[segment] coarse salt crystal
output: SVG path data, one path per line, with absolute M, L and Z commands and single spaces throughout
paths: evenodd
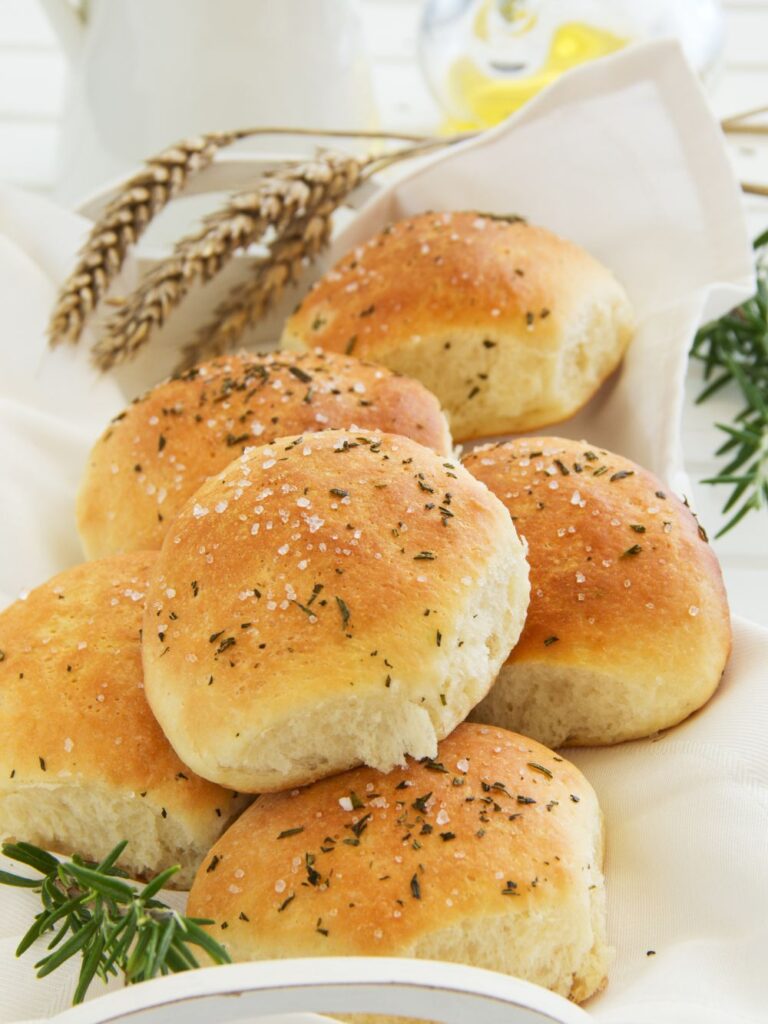
M 699 609 L 696 605 L 691 605 L 688 610 L 689 614 L 693 617 L 697 616 L 699 613 Z
M 274 888 L 276 893 L 280 894 L 284 892 L 287 887 L 287 885 L 284 879 L 278 879 L 275 883 Z
M 570 505 L 578 506 L 581 502 L 581 497 L 580 492 L 577 490 L 573 492 L 570 501 Z
M 272 459 L 267 459 L 262 465 L 262 469 L 266 470 L 272 468 L 276 464 L 276 460 Z
M 64 750 L 68 753 L 72 751 L 74 745 L 72 740 L 70 737 L 66 737 L 64 741 Z
M 461 758 L 456 764 L 457 769 L 461 772 L 466 773 L 469 769 L 469 762 L 467 758 Z
M 203 506 L 196 502 L 192 511 L 194 518 L 198 519 L 203 517 L 209 513 L 209 509 Z
M 305 508 L 309 508 L 311 505 L 311 500 L 305 497 L 300 497 L 302 498 L 297 499 L 296 503 L 298 507 Z
M 437 825 L 441 826 L 449 823 L 450 818 L 447 812 L 442 808 L 438 813 L 435 820 Z
M 227 510 L 228 504 L 227 500 L 220 500 L 215 506 L 215 511 L 218 513 L 222 513 Z
M 338 802 L 341 808 L 346 811 L 352 811 L 354 806 L 350 797 L 341 797 Z

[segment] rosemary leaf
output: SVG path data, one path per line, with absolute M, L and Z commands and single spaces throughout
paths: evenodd
M 704 402 L 730 384 L 740 392 L 746 405 L 735 415 L 732 424 L 715 424 L 727 438 L 714 454 L 727 460 L 720 472 L 702 481 L 710 485 L 730 486 L 732 490 L 723 507 L 723 516 L 733 513 L 718 533 L 719 537 L 731 530 L 750 512 L 768 509 L 768 252 L 768 230 L 755 240 L 757 289 L 755 295 L 719 320 L 706 325 L 697 333 L 691 352 L 692 356 L 702 362 L 705 386 L 695 401 Z
M 0 884 L 36 889 L 40 895 L 42 907 L 15 952 L 20 957 L 38 938 L 49 937 L 48 951 L 35 965 L 38 977 L 47 976 L 77 954 L 81 957 L 81 966 L 73 1003 L 81 1003 L 95 977 L 104 979 L 122 972 L 128 985 L 161 975 L 198 967 L 198 961 L 189 947 L 201 947 L 216 964 L 230 962 L 229 953 L 201 926 L 214 922 L 182 916 L 154 897 L 180 868 L 170 867 L 141 888 L 123 880 L 126 873 L 116 866 L 127 843 L 122 841 L 99 863 L 88 862 L 75 854 L 70 861 L 61 861 L 37 847 L 27 843 L 3 844 L 2 849 L 5 855 L 35 869 L 42 877 L 30 880 L 8 872 L 0 872 Z

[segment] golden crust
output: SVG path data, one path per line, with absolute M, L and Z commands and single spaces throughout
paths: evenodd
M 478 924 L 494 931 L 488 956 L 469 946 L 456 959 L 497 970 L 527 969 L 509 962 L 501 930 L 504 923 L 519 931 L 523 947 L 530 924 L 547 918 L 553 908 L 567 904 L 584 912 L 585 955 L 593 945 L 603 966 L 600 936 L 590 933 L 588 887 L 602 888 L 599 811 L 592 787 L 575 767 L 532 740 L 492 727 L 463 724 L 439 745 L 437 761 L 413 762 L 386 775 L 362 767 L 298 791 L 261 797 L 217 843 L 198 872 L 189 898 L 188 913 L 213 919 L 212 932 L 238 960 L 317 955 L 422 956 L 437 935 Z M 551 951 L 570 942 L 570 935 L 549 933 L 531 959 L 546 959 Z M 600 971 L 580 998 L 586 998 L 605 977 Z
M 78 528 L 88 557 L 99 557 L 121 551 L 158 549 L 175 514 L 206 478 L 220 471 L 248 445 L 268 443 L 278 437 L 337 427 L 375 428 L 409 436 L 444 455 L 451 452 L 451 439 L 437 400 L 420 383 L 356 359 L 317 352 L 299 354 L 275 353 L 264 355 L 245 353 L 218 358 L 159 384 L 135 402 L 111 422 L 91 451 L 77 504 Z
M 574 413 L 616 367 L 631 336 L 632 316 L 624 291 L 607 269 L 580 247 L 523 220 L 466 212 L 424 214 L 400 221 L 346 255 L 315 286 L 287 322 L 282 339 L 283 348 L 300 349 L 318 345 L 330 352 L 353 352 L 420 378 L 439 396 L 458 440 L 543 426 Z M 570 365 L 563 362 L 565 348 L 586 346 Z
M 667 701 L 668 689 L 679 693 L 679 701 L 671 704 L 673 719 L 655 723 L 655 729 L 674 724 L 708 699 L 717 687 L 730 650 L 731 636 L 728 605 L 718 561 L 694 515 L 655 476 L 630 460 L 586 443 L 554 437 L 530 437 L 478 448 L 466 455 L 462 463 L 505 503 L 520 533 L 528 542 L 531 571 L 531 601 L 524 631 L 506 666 L 588 671 L 605 678 L 618 694 L 629 679 L 645 681 L 648 702 Z M 606 741 L 595 734 L 570 739 L 582 743 Z M 629 739 L 631 730 L 614 739 Z M 643 727 L 632 735 L 647 735 Z M 643 717 L 650 709 L 637 708 Z
M 503 505 L 458 465 L 403 437 L 329 430 L 252 449 L 203 486 L 182 511 L 164 543 L 148 602 L 144 633 L 144 661 L 148 699 L 176 750 L 201 774 L 253 792 L 304 783 L 369 758 L 360 754 L 345 763 L 341 745 L 360 731 L 351 718 L 371 703 L 380 724 L 370 720 L 358 742 L 371 745 L 401 742 L 383 726 L 395 712 L 420 717 L 430 732 L 448 733 L 489 688 L 496 671 L 519 634 L 527 600 L 527 571 L 521 547 Z M 253 768 L 269 742 L 280 743 L 283 736 L 291 762 L 273 781 Z M 335 719 L 336 743 L 330 741 L 330 720 L 322 763 L 305 763 L 307 744 L 321 745 L 322 707 Z M 303 715 L 315 736 L 287 736 Z M 401 747 L 388 764 L 398 763 L 404 751 Z
M 78 789 L 91 786 L 112 797 L 135 797 L 161 815 L 163 807 L 213 839 L 242 806 L 244 799 L 193 774 L 177 757 L 154 718 L 144 696 L 140 647 L 140 632 L 146 594 L 157 554 L 144 552 L 79 565 L 56 576 L 0 613 L 0 797 L 29 788 Z M 92 820 L 86 827 L 97 843 L 99 823 Z M 49 846 L 57 847 L 55 837 L 50 836 Z M 87 833 L 81 842 L 92 841 Z

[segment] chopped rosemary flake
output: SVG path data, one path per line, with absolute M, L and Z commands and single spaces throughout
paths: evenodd
M 593 476 L 597 477 L 605 474 L 608 470 L 606 466 L 600 466 L 599 468 L 593 471 Z
M 220 861 L 220 857 L 218 855 L 214 855 L 211 860 L 206 869 L 206 872 L 209 873 L 215 871 Z
M 214 643 L 217 639 L 223 635 L 224 629 L 214 633 L 210 635 L 209 639 L 209 643 Z
M 350 801 L 353 809 L 362 809 L 364 806 L 364 802 L 360 798 L 354 791 L 350 791 L 349 796 Z
M 427 804 L 432 795 L 432 791 L 431 791 L 415 799 L 412 804 L 413 808 L 422 813 L 427 813 Z
M 634 475 L 634 471 L 620 470 L 611 475 L 610 482 L 612 482 L 626 478 L 630 476 Z
M 447 706 L 446 694 L 441 692 L 439 695 L 442 707 L 443 706 Z
M 283 912 L 290 904 L 295 898 L 295 894 L 292 893 L 287 897 L 285 899 L 277 909 L 277 912 Z
M 345 349 L 345 354 L 351 354 L 353 351 L 357 343 L 357 335 L 352 335 L 347 342 Z
M 595 453 L 590 450 L 584 452 L 584 456 L 587 460 L 592 461 L 597 461 L 598 457 Z
M 440 838 L 445 842 L 455 839 L 455 833 L 449 831 L 447 832 L 440 833 Z
M 630 528 L 637 533 L 646 533 L 646 527 L 641 524 L 630 524 Z
M 449 774 L 443 763 L 427 757 L 420 759 L 420 763 L 423 765 L 429 770 L 440 773 Z
M 517 889 L 517 883 L 513 881 L 508 880 L 504 889 L 500 890 L 503 895 L 511 895 L 515 896 L 520 894 L 516 891 Z
M 349 491 L 345 489 L 335 487 L 330 489 L 329 493 L 342 498 L 349 496 Z
M 622 553 L 621 558 L 630 557 L 638 555 L 642 551 L 642 547 L 638 544 L 634 544 L 629 548 Z
M 291 828 L 279 833 L 277 837 L 278 840 L 286 838 L 292 836 L 296 835 L 304 831 L 304 826 L 299 827 Z
M 436 646 L 440 647 L 441 645 L 442 638 L 442 634 L 440 630 L 436 630 Z
M 44 758 L 42 756 L 38 756 L 39 763 L 41 770 L 45 772 L 47 770 L 46 766 L 46 762 Z
M 422 551 L 415 555 L 413 560 L 435 560 L 436 556 L 433 552 L 429 551 Z
M 544 775 L 549 778 L 553 778 L 553 773 L 549 769 L 542 765 L 537 763 L 532 762 L 528 762 L 527 766 L 532 769 Z
M 421 898 L 421 891 L 418 877 L 415 873 L 411 879 L 410 883 L 410 887 L 413 898 L 420 900 Z
M 417 479 L 418 487 L 423 491 L 430 493 L 434 493 L 434 488 L 428 486 L 422 479 Z
M 580 798 L 578 795 L 574 794 L 570 794 L 570 798 L 572 802 L 576 803 L 580 802 Z
M 547 637 L 544 641 L 544 646 L 549 646 L 559 641 L 559 637 L 554 635 Z
M 313 380 L 312 376 L 297 366 L 290 366 L 288 371 L 302 383 L 309 383 Z
M 368 823 L 372 816 L 371 812 L 369 812 L 349 827 L 356 837 L 360 837 L 367 827 Z
M 162 434 L 160 434 L 158 440 L 158 452 L 162 452 L 166 445 L 166 437 Z
M 350 612 L 344 600 L 338 596 L 336 596 L 336 602 L 340 612 L 342 621 L 342 628 L 346 629 L 348 623 L 350 618 Z
M 560 471 L 561 475 L 568 476 L 570 472 L 563 462 L 563 461 L 559 459 L 555 459 L 554 462 L 557 466 Z
M 518 804 L 528 805 L 530 804 L 534 804 L 537 802 L 534 798 L 523 796 L 518 794 L 516 798 Z

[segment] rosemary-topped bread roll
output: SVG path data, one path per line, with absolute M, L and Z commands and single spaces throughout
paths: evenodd
M 254 803 L 215 845 L 198 872 L 190 894 L 188 913 L 216 921 L 209 929 L 237 961 L 312 956 L 404 956 L 463 963 L 512 974 L 581 1002 L 603 986 L 610 954 L 605 945 L 602 817 L 593 788 L 574 766 L 532 740 L 495 728 L 464 723 L 438 745 L 437 759 L 413 762 L 384 776 L 362 767 L 294 792 L 264 796 Z
M 633 462 L 584 442 L 539 436 L 473 450 L 463 464 L 503 500 L 528 545 L 531 570 L 531 601 L 525 629 L 489 695 L 475 711 L 475 718 L 529 734 L 550 746 L 608 744 L 645 736 L 680 722 L 708 700 L 719 683 L 731 647 L 731 633 L 727 601 L 718 562 L 693 514 L 656 477 Z
M 387 771 L 407 755 L 434 757 L 437 741 L 452 730 L 486 693 L 522 629 L 528 598 L 527 562 L 505 506 L 459 465 L 402 436 L 327 430 L 249 450 L 200 489 L 179 516 L 164 543 L 148 599 L 143 638 L 146 691 L 151 706 L 179 756 L 203 776 L 243 791 L 266 792 L 303 784 L 363 762 Z
M 421 384 L 360 360 L 316 351 L 300 355 L 275 353 L 266 355 L 243 353 L 216 358 L 159 384 L 114 419 L 92 449 L 77 503 L 78 528 L 87 557 L 98 557 L 123 551 L 158 549 L 176 513 L 206 478 L 220 471 L 247 447 L 270 442 L 278 437 L 334 428 L 376 428 L 410 437 L 446 456 L 451 452 L 451 437 L 437 400 Z
M 282 347 L 301 350 L 319 345 L 330 352 L 353 352 L 421 380 L 441 401 L 457 440 L 530 430 L 566 419 L 585 404 L 622 358 L 633 329 L 633 315 L 624 289 L 604 266 L 578 246 L 517 218 L 465 212 L 425 214 L 399 222 L 349 253 L 318 282 L 285 326 Z
M 143 690 L 140 636 L 145 597 L 157 553 L 136 553 L 81 565 L 61 573 L 0 613 L 0 838 L 16 837 L 68 855 L 74 852 L 99 861 L 123 838 L 129 841 L 119 864 L 134 876 L 149 877 L 178 862 L 183 867 L 170 883 L 187 888 L 206 850 L 247 803 L 246 798 L 197 777 L 175 754 L 149 709 Z

